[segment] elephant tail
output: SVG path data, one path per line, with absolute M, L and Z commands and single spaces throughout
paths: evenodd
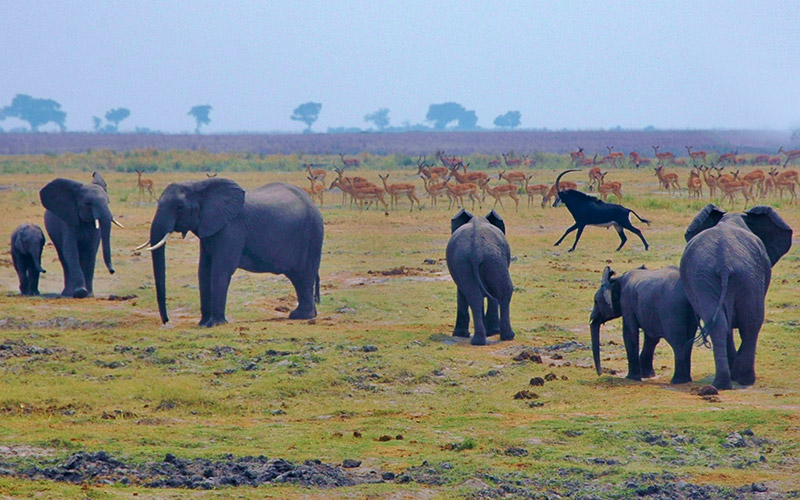
M 723 268 L 720 275 L 721 283 L 720 297 L 716 308 L 712 316 L 708 322 L 704 322 L 699 334 L 696 338 L 697 341 L 701 341 L 704 346 L 708 346 L 708 339 L 710 332 L 717 320 L 721 311 L 724 314 L 723 308 L 729 282 L 730 275 L 728 269 Z
M 320 304 L 321 300 L 320 295 L 320 279 L 319 274 L 317 274 L 315 282 L 315 288 L 314 297 L 315 303 Z
M 496 300 L 488 291 L 481 277 L 479 268 L 480 264 L 473 259 L 472 263 L 474 275 L 475 280 L 483 295 L 488 298 L 492 300 Z

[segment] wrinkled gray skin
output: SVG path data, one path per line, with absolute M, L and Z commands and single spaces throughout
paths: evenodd
M 46 272 L 41 266 L 41 256 L 45 241 L 44 233 L 39 226 L 28 223 L 24 223 L 14 230 L 11 237 L 11 251 L 13 264 L 18 275 L 20 284 L 19 288 L 22 295 L 39 295 L 38 285 L 40 273 Z
M 485 217 L 475 216 L 462 209 L 451 221 L 452 234 L 446 249 L 446 258 L 449 271 L 458 288 L 457 297 L 457 316 L 453 336 L 469 337 L 469 309 L 473 310 L 474 334 L 471 341 L 472 345 L 486 345 L 486 336 L 500 333 L 501 340 L 512 340 L 515 336 L 510 324 L 510 314 L 509 309 L 513 288 L 508 269 L 510 262 L 510 249 L 505 236 L 505 226 L 502 218 L 493 210 Z M 487 308 L 484 314 L 484 298 L 487 298 Z
M 653 356 L 655 348 L 661 338 L 665 339 L 673 349 L 675 368 L 671 383 L 676 384 L 691 382 L 691 351 L 698 323 L 690 304 L 683 290 L 678 267 L 670 266 L 655 270 L 648 270 L 643 266 L 615 278 L 613 270 L 607 266 L 604 271 L 601 286 L 595 294 L 590 326 L 594 361 L 597 373 L 601 374 L 599 336 L 601 324 L 621 316 L 623 320 L 623 338 L 628 360 L 628 379 L 639 380 L 655 376 L 653 365 Z M 644 344 L 639 355 L 639 329 L 644 331 Z
M 259 273 L 285 274 L 294 286 L 299 304 L 290 314 L 290 319 L 305 319 L 316 317 L 315 299 L 319 298 L 319 270 L 323 237 L 323 220 L 320 212 L 305 192 L 294 186 L 281 183 L 271 183 L 247 192 L 231 179 L 210 178 L 205 180 L 170 184 L 161 195 L 151 227 L 150 244 L 155 246 L 171 232 L 193 233 L 201 240 L 198 272 L 201 308 L 200 326 L 210 327 L 227 322 L 225 315 L 227 295 L 231 277 L 237 268 Z M 165 246 L 151 251 L 159 310 L 163 324 L 168 322 L 165 281 Z
M 93 278 L 98 248 L 102 241 L 104 262 L 110 273 L 115 274 L 111 259 L 110 232 L 113 217 L 108 204 L 108 196 L 104 187 L 105 183 L 100 175 L 95 173 L 91 184 L 84 184 L 68 179 L 56 178 L 39 191 L 42 204 L 46 209 L 44 217 L 46 230 L 56 249 L 64 272 L 64 287 L 61 294 L 66 297 L 82 298 L 93 295 Z
M 771 277 L 771 268 L 791 248 L 792 230 L 771 207 L 757 206 L 744 213 L 726 213 L 710 203 L 694 219 L 685 234 L 687 244 L 681 260 L 680 273 L 685 292 L 695 312 L 703 321 L 702 335 L 704 339 L 711 337 L 715 362 L 715 378 L 713 384 L 717 389 L 731 389 L 733 380 L 742 385 L 752 385 L 756 378 L 754 369 L 757 338 L 764 319 L 765 299 Z M 733 328 L 739 329 L 741 341 L 738 351 L 734 346 Z

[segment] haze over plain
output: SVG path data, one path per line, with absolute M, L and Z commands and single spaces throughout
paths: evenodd
M 132 112 L 119 128 L 123 132 L 139 127 L 166 132 L 192 132 L 196 123 L 186 112 L 197 104 L 212 104 L 211 122 L 203 133 L 301 131 L 305 124 L 288 119 L 295 107 L 310 100 L 323 103 L 314 131 L 335 127 L 370 128 L 363 116 L 388 107 L 392 126 L 424 123 L 429 104 L 455 101 L 478 114 L 478 126 L 491 129 L 494 118 L 512 109 L 522 112 L 522 128 L 579 129 L 623 127 L 788 129 L 800 127 L 800 99 L 797 94 L 800 12 L 795 1 L 544 2 L 420 1 L 386 2 L 357 1 L 263 2 L 75 2 L 6 0 L 0 8 L 4 19 L 0 106 L 8 105 L 16 93 L 57 100 L 67 113 L 67 130 L 92 130 L 92 117 L 123 106 Z M 0 126 L 7 130 L 25 123 L 7 118 Z

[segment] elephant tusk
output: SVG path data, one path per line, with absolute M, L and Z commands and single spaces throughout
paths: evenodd
M 95 219 L 95 225 L 96 229 L 99 229 L 100 227 L 100 223 L 99 219 Z
M 112 218 L 112 223 L 118 226 L 119 228 L 124 229 L 125 229 L 125 226 L 123 225 L 115 219 Z
M 144 243 L 134 248 L 134 251 L 140 250 L 150 245 L 150 241 L 149 240 Z
M 158 243 L 146 249 L 152 251 L 153 251 L 160 248 L 165 245 L 167 240 L 169 236 L 168 232 Z

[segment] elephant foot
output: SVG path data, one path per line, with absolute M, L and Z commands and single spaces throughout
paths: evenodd
M 515 338 L 515 334 L 513 330 L 510 330 L 506 332 L 501 332 L 500 339 L 502 341 L 510 341 L 514 339 Z
M 88 297 L 90 293 L 87 289 L 83 287 L 80 287 L 75 289 L 72 295 L 72 297 L 77 298 L 84 298 Z
M 712 385 L 719 390 L 728 390 L 732 389 L 732 385 L 730 377 L 716 377 Z
M 640 375 L 628 373 L 625 378 L 631 380 L 637 381 L 641 381 L 642 379 L 642 377 Z
M 471 345 L 480 346 L 485 346 L 487 342 L 486 340 L 486 336 L 484 335 L 477 335 L 477 334 L 473 336 L 471 341 Z
M 301 309 L 299 306 L 289 314 L 289 319 L 311 319 L 317 316 L 316 310 L 314 307 Z
M 490 336 L 499 335 L 501 332 L 499 328 L 491 329 L 492 328 L 487 328 L 487 336 Z
M 745 386 L 749 386 L 754 384 L 756 378 L 754 370 L 742 370 L 738 371 L 738 373 L 735 369 L 732 377 L 732 379 L 741 385 Z
M 655 371 L 651 368 L 652 369 L 647 369 L 642 371 L 642 373 L 641 378 L 645 379 L 650 378 L 652 378 L 656 376 Z
M 227 324 L 227 320 L 223 317 L 224 318 L 210 318 L 205 320 L 201 320 L 198 324 L 199 326 L 204 327 L 210 328 L 216 326 L 216 325 Z
M 682 375 L 681 376 L 677 375 L 674 375 L 670 382 L 672 384 L 682 384 L 687 383 L 692 381 L 691 377 Z
M 455 329 L 451 335 L 455 337 L 468 338 L 470 337 L 470 332 L 466 329 Z

